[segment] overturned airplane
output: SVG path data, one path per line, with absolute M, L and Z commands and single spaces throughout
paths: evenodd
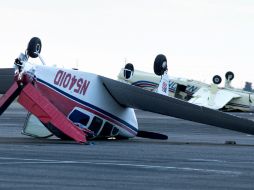
M 225 85 L 223 88 L 217 86 L 222 82 L 222 78 L 218 75 L 213 76 L 213 84 L 208 84 L 195 80 L 191 80 L 183 78 L 178 78 L 169 76 L 167 94 L 168 96 L 177 98 L 188 102 L 194 104 L 217 110 L 228 111 L 235 111 L 254 112 L 254 93 L 231 87 L 231 82 L 234 78 L 234 73 L 229 71 L 225 76 Z M 130 63 L 126 64 L 124 68 L 123 67 L 118 75 L 118 80 L 144 89 L 150 91 L 156 91 L 161 81 L 162 77 L 162 73 L 158 72 L 158 67 L 160 67 L 161 61 L 166 60 L 166 57 L 163 55 L 158 55 L 155 60 L 154 66 L 154 70 L 155 74 L 141 71 L 137 70 L 134 70 L 134 66 Z
M 64 140 L 68 139 L 73 140 L 79 143 L 85 143 L 90 139 L 105 139 L 112 138 L 119 139 L 137 137 L 157 139 L 167 139 L 166 135 L 148 131 L 143 131 L 139 130 L 134 108 L 201 123 L 250 134 L 254 134 L 254 121 L 235 116 L 219 111 L 189 103 L 176 98 L 163 95 L 167 90 L 168 85 L 162 84 L 160 93 L 151 92 L 137 87 L 91 73 L 75 70 L 71 70 L 46 66 L 41 56 L 41 40 L 35 37 L 30 40 L 25 53 L 21 53 L 14 63 L 15 70 L 13 83 L 11 86 L 0 99 L 0 115 L 4 112 L 13 101 L 17 98 L 17 102 L 27 109 L 29 113 L 23 129 L 24 134 L 37 138 L 46 138 L 54 135 Z M 165 82 L 166 80 L 167 63 L 165 59 L 162 63 L 156 66 L 156 73 L 165 76 Z M 39 58 L 43 64 L 35 64 L 30 62 L 31 59 Z

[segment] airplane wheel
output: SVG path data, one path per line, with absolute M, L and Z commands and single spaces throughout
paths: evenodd
M 160 54 L 156 56 L 154 63 L 154 72 L 155 74 L 160 76 L 164 74 L 164 73 L 167 69 L 167 60 L 165 55 L 161 54 Z
M 133 64 L 129 63 L 127 63 L 124 68 L 124 77 L 125 79 L 129 79 L 130 78 L 132 73 L 134 72 L 134 68 Z
M 234 73 L 230 71 L 228 71 L 225 75 L 226 80 L 229 80 L 230 81 L 234 79 Z
M 218 75 L 215 75 L 213 78 L 213 83 L 216 84 L 220 84 L 222 82 L 222 78 Z
M 28 44 L 27 51 L 28 56 L 33 58 L 37 58 L 38 56 L 38 54 L 36 54 L 41 52 L 42 43 L 41 45 L 41 40 L 37 37 L 33 37 L 29 42 Z

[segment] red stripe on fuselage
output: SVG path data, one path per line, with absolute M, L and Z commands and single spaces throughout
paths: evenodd
M 38 81 L 37 82 L 37 86 L 38 88 L 44 96 L 45 96 L 52 102 L 54 102 L 54 105 L 60 110 L 67 116 L 73 109 L 75 107 L 79 107 L 87 111 L 104 119 L 110 122 L 115 124 L 117 126 L 122 128 L 126 131 L 135 136 L 136 136 L 136 132 L 131 129 L 118 121 L 106 115 L 76 101 L 71 99 L 60 93 L 59 92 L 52 89 L 46 85 Z

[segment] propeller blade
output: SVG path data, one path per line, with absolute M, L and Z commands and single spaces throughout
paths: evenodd
M 141 131 L 139 130 L 137 134 L 137 137 L 148 138 L 152 139 L 167 140 L 168 138 L 168 136 L 163 134 L 153 132 L 145 131 Z

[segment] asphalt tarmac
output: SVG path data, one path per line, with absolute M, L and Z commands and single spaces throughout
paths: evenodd
M 141 190 L 154 189 L 158 190 L 169 189 L 254 189 L 254 140 L 253 136 L 227 130 L 150 113 L 137 110 L 137 116 L 141 129 L 164 133 L 169 136 L 169 140 L 156 140 L 137 138 L 126 140 L 93 141 L 88 145 L 80 145 L 73 142 L 61 141 L 55 138 L 49 139 L 36 139 L 21 135 L 21 129 L 27 112 L 15 102 L 0 118 L 0 189 L 69 189 L 136 189 Z M 241 113 L 237 115 L 254 119 L 252 114 Z

